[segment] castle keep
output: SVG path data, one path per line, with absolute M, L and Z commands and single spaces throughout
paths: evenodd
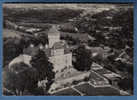
M 72 66 L 72 53 L 71 53 L 69 48 L 65 41 L 61 40 L 60 39 L 60 33 L 55 26 L 52 26 L 48 32 L 48 39 L 49 43 L 48 43 L 46 47 L 45 45 L 45 52 L 49 58 L 50 62 L 53 63 L 54 69 L 54 71 L 61 71 L 61 69 L 63 69 L 67 67 Z

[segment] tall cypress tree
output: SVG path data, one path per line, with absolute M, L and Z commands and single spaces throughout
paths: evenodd
M 84 71 L 90 70 L 91 64 L 92 64 L 91 55 L 91 51 L 87 50 L 84 45 L 81 45 L 74 51 L 76 55 L 76 63 L 75 61 L 74 66 L 77 70 Z
M 36 54 L 32 56 L 32 60 L 30 62 L 32 66 L 33 67 L 37 69 L 38 73 L 38 79 L 39 81 L 46 80 L 47 80 L 46 86 L 46 90 L 48 90 L 53 82 L 54 80 L 55 74 L 53 70 L 53 64 L 49 62 L 49 60 L 44 51 L 40 50 L 39 49 L 37 53 L 36 51 Z

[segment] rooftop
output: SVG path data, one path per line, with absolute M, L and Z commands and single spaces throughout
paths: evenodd
M 106 69 L 107 68 L 101 68 L 103 69 L 94 70 L 94 71 L 103 76 L 109 79 L 113 80 L 115 78 L 120 78 L 122 77 L 118 74 Z
M 66 43 L 62 41 L 58 41 L 60 42 L 56 42 L 52 47 L 52 48 L 57 49 L 65 48 L 66 47 Z
M 101 87 L 95 88 L 91 85 L 87 83 L 83 84 L 76 86 L 72 88 L 68 88 L 61 91 L 59 91 L 53 94 L 54 95 L 58 95 L 63 96 L 61 95 L 68 96 L 68 95 L 75 96 L 79 96 L 80 95 L 79 91 L 80 92 L 86 96 L 121 96 L 120 92 L 114 88 L 110 87 Z
M 93 85 L 98 86 L 110 85 L 109 84 L 109 83 L 107 79 L 101 76 L 93 71 L 91 71 L 90 74 L 90 81 Z

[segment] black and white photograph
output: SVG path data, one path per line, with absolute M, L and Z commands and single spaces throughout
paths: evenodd
M 133 84 L 134 86 L 133 73 L 134 66 L 133 63 L 133 53 L 134 49 L 133 42 L 133 11 L 134 7 L 132 3 L 3 3 L 3 31 L 2 35 L 3 41 L 3 51 L 2 86 L 2 95 L 5 96 L 132 96 L 134 91 Z

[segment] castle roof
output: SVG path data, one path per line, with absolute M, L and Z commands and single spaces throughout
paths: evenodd
M 58 27 L 53 25 L 49 30 L 48 32 L 48 36 L 58 36 L 60 33 L 57 28 Z
M 61 41 L 55 43 L 54 44 L 52 47 L 54 49 L 58 49 L 65 48 L 66 44 L 65 42 Z

